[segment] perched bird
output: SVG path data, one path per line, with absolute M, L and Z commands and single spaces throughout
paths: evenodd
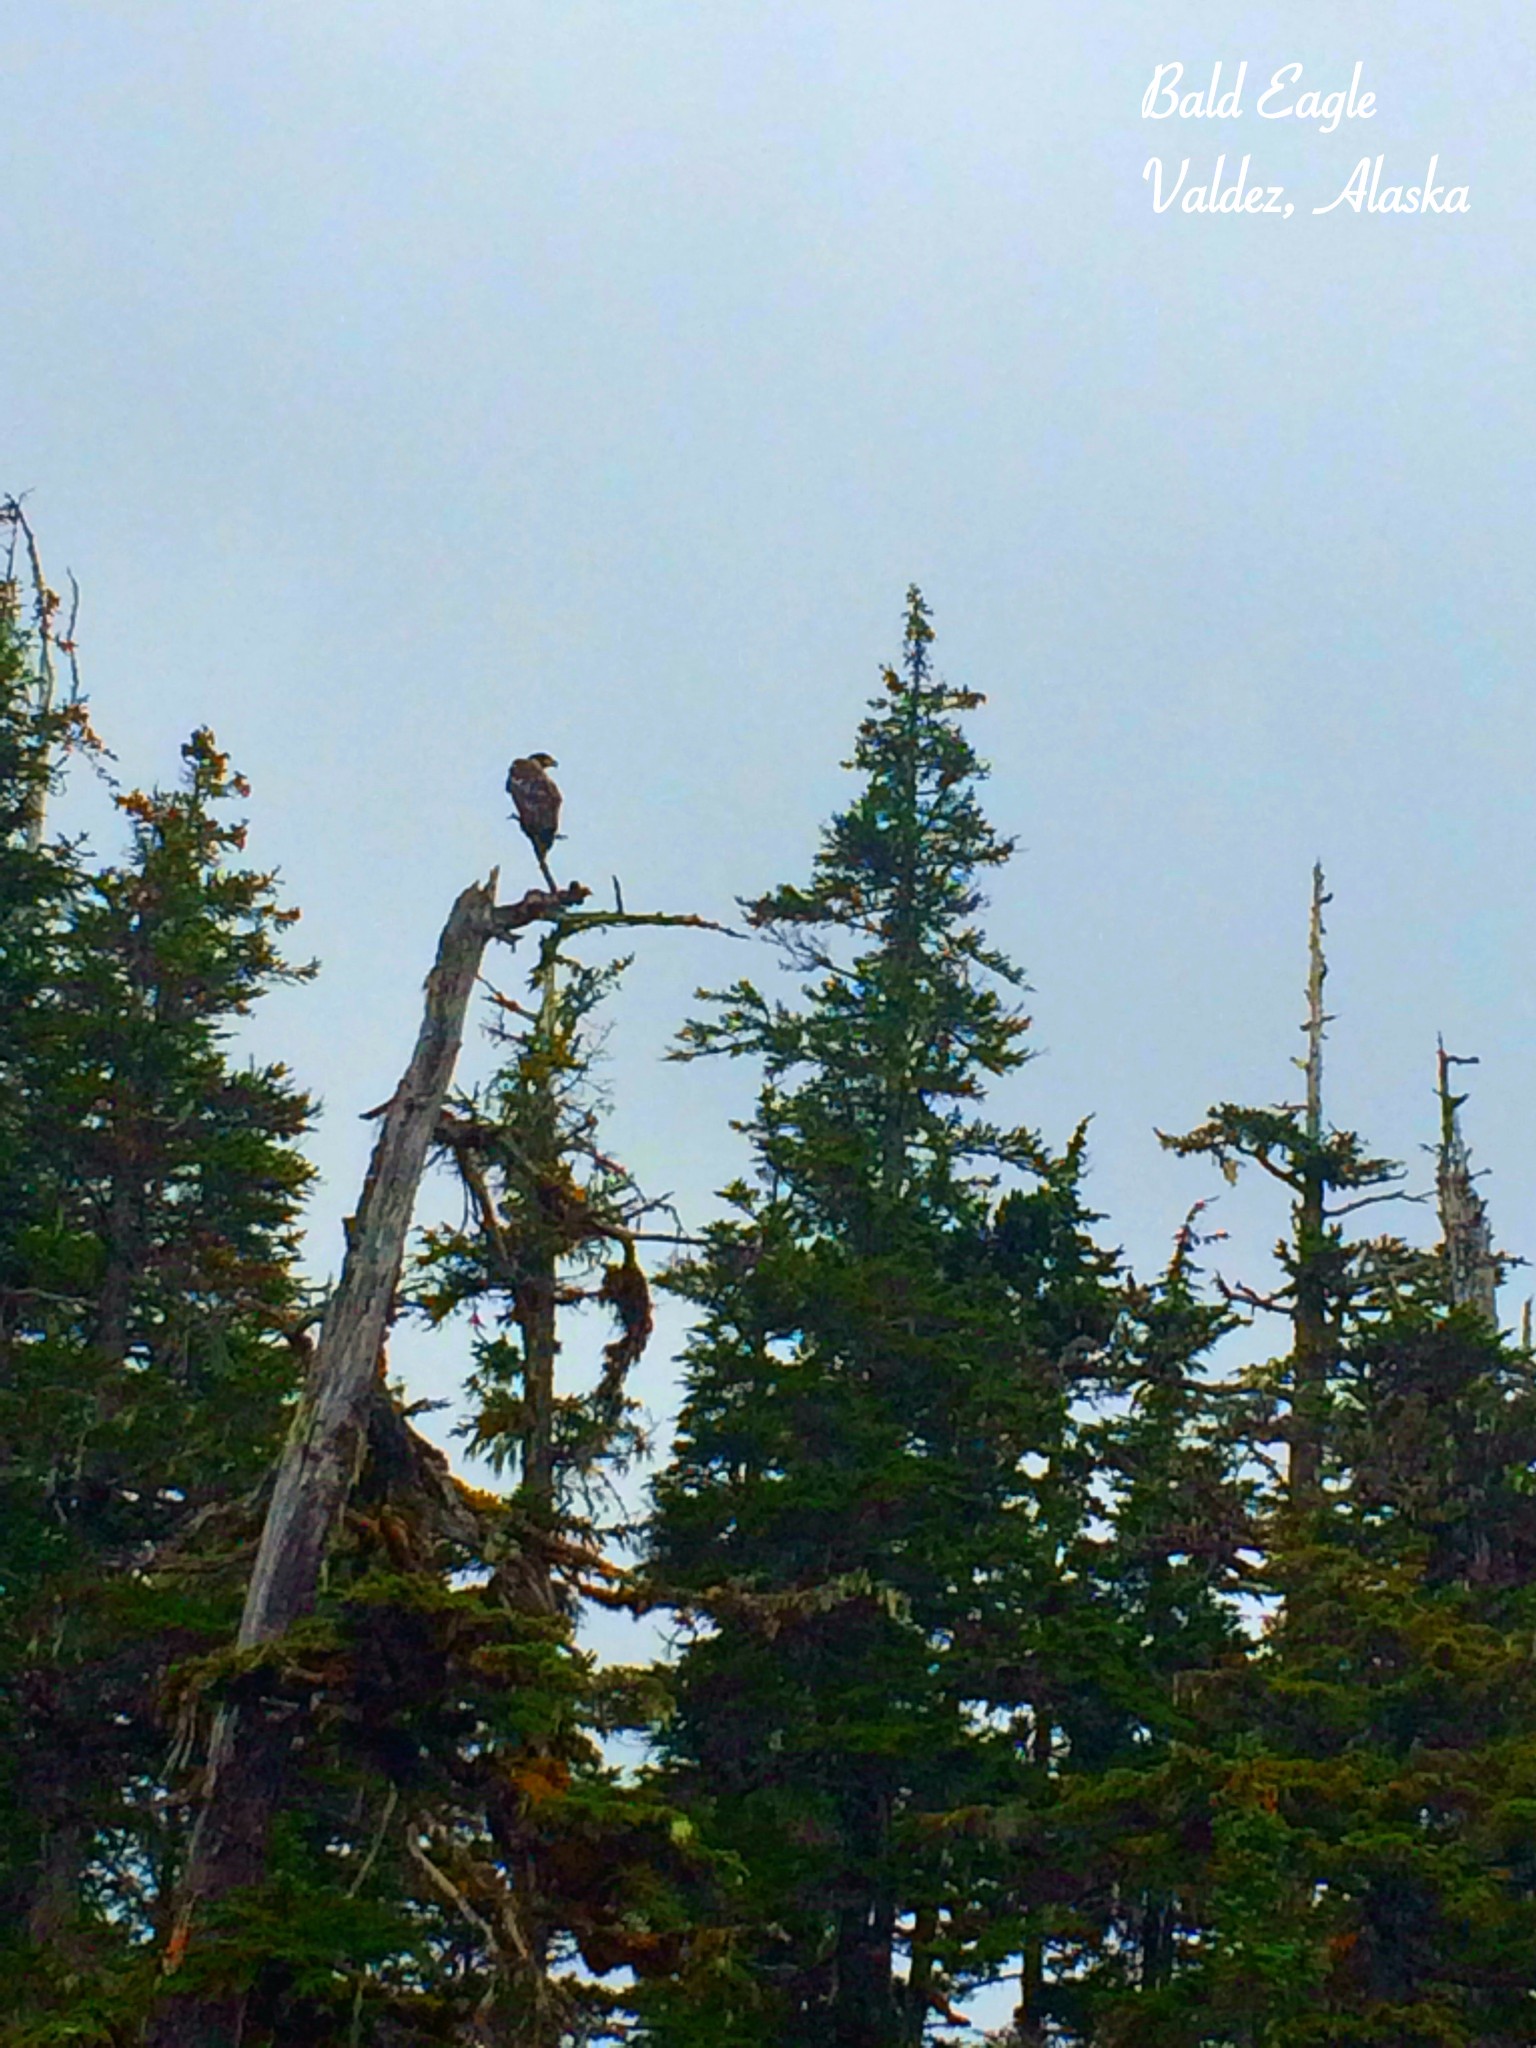
M 547 771 L 558 764 L 550 754 L 541 752 L 513 760 L 508 773 L 506 788 L 513 801 L 517 821 L 534 850 L 546 885 L 554 891 L 555 885 L 546 860 L 557 836 L 561 805 L 561 793 Z

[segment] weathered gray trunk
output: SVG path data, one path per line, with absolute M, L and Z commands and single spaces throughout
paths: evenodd
M 1326 1178 L 1321 1154 L 1323 1045 L 1328 1018 L 1324 1011 L 1323 992 L 1327 970 L 1323 947 L 1323 907 L 1328 902 L 1321 865 L 1314 865 L 1309 940 L 1309 960 L 1305 1119 L 1309 1153 L 1302 1166 L 1296 1216 L 1295 1254 L 1298 1272 L 1295 1295 L 1289 1495 L 1294 1508 L 1314 1508 L 1320 1499 L 1322 1459 L 1322 1424 L 1333 1361 L 1323 1257 L 1327 1241 Z
M 36 538 L 19 499 L 9 495 L 0 502 L 0 522 L 11 526 L 20 536 L 25 548 L 33 587 L 35 629 L 37 637 L 33 711 L 41 725 L 53 710 L 56 687 L 54 615 L 59 601 L 44 579 Z M 37 853 L 41 848 L 45 834 L 49 783 L 48 759 L 46 753 L 37 765 L 37 772 L 25 799 L 23 837 L 27 851 Z M 19 594 L 13 585 L 6 587 L 4 610 L 13 623 L 19 612 Z M 65 647 L 72 644 L 66 636 Z
M 1452 1305 L 1475 1307 L 1492 1327 L 1497 1328 L 1497 1291 L 1499 1268 L 1486 1207 L 1476 1187 L 1467 1146 L 1461 1130 L 1458 1111 L 1466 1099 L 1450 1092 L 1449 1068 L 1454 1064 L 1471 1064 L 1476 1062 L 1447 1054 L 1442 1043 L 1438 1053 L 1438 1091 L 1441 1109 L 1441 1139 L 1437 1163 L 1438 1208 Z
M 469 999 L 492 927 L 490 891 L 475 885 L 462 893 L 449 916 L 428 982 L 424 1018 L 412 1060 L 386 1109 L 349 1239 L 339 1284 L 328 1306 L 306 1395 L 285 1446 L 247 1595 L 239 1637 L 241 1647 L 252 1647 L 280 1635 L 313 1604 L 324 1553 L 356 1474 L 365 1427 L 367 1399 L 377 1368 L 421 1176 L 456 1063 Z
M 249 1586 L 238 1641 L 245 1648 L 278 1638 L 314 1606 L 325 1554 L 362 1460 L 369 1406 L 421 1175 L 454 1072 L 469 1001 L 487 940 L 574 905 L 586 894 L 577 884 L 556 896 L 532 892 L 514 906 L 494 907 L 494 879 L 463 891 L 450 913 L 427 984 L 424 1017 L 412 1059 L 383 1116 L 337 1287 L 325 1315 L 308 1386 L 286 1442 Z M 177 1897 L 165 1966 L 170 1985 L 146 2031 L 146 2048 L 238 2048 L 244 2024 L 244 1995 L 176 1994 L 173 1980 L 195 1934 L 201 1908 L 263 1877 L 270 1823 L 282 1795 L 296 1715 L 291 1703 L 262 1696 L 258 1674 L 220 1710 L 211 1740 L 202 1805 Z

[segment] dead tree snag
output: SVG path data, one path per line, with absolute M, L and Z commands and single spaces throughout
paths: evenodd
M 580 883 L 555 891 L 531 891 L 514 905 L 496 907 L 494 873 L 487 884 L 468 887 L 452 906 L 427 983 L 423 1020 L 411 1060 L 387 1105 L 348 1238 L 340 1279 L 326 1310 L 309 1383 L 285 1444 L 247 1593 L 238 1642 L 246 1650 L 274 1641 L 314 1606 L 327 1547 L 343 1514 L 365 1444 L 369 1406 L 423 1167 L 452 1081 L 470 997 L 487 943 L 537 921 L 557 919 L 586 898 Z M 295 1726 L 293 1703 L 264 1696 L 259 1668 L 233 1690 L 215 1720 L 196 1827 L 177 1895 L 164 1965 L 168 1988 L 145 2033 L 147 2048 L 239 2048 L 246 1997 L 239 1989 L 179 1992 L 174 1982 L 205 1908 L 262 1878 L 272 1817 L 280 1803 Z

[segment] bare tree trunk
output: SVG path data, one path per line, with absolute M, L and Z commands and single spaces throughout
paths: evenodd
M 842 1909 L 837 1918 L 837 1990 L 829 2020 L 834 2048 L 894 2048 L 900 2024 L 895 1993 L 893 1965 L 896 1914 L 893 1902 L 882 1896 L 874 1896 Z
M 1321 1153 L 1323 1044 L 1328 1017 L 1324 1012 L 1323 991 L 1327 971 L 1323 945 L 1323 906 L 1328 902 L 1321 865 L 1314 865 L 1309 940 L 1308 1001 L 1305 1116 L 1308 1154 L 1302 1164 L 1299 1200 L 1296 1211 L 1296 1258 L 1298 1273 L 1295 1298 L 1289 1495 L 1292 1506 L 1303 1511 L 1317 1506 L 1321 1488 L 1323 1415 L 1333 1361 L 1326 1280 L 1322 1262 L 1327 1240 L 1326 1183 Z
M 518 1318 L 524 1343 L 526 1424 L 522 1444 L 523 1481 L 531 1506 L 542 1523 L 550 1524 L 554 1509 L 554 1424 L 555 1368 L 557 1349 L 555 1260 L 551 1254 L 536 1258 L 534 1271 L 526 1277 L 519 1291 Z
M 95 1338 L 104 1363 L 120 1369 L 127 1357 L 133 1281 L 140 1251 L 134 1186 L 128 1161 L 119 1155 L 107 1217 L 107 1262 L 98 1300 Z
M 938 1929 L 938 1911 L 930 1905 L 916 1910 L 910 1947 L 907 1984 L 901 2015 L 903 2048 L 919 2048 L 926 2034 L 934 1972 L 934 1944 Z
M 1020 1996 L 1013 2015 L 1013 2030 L 1020 2044 L 1036 2044 L 1043 2041 L 1039 2010 L 1045 1979 L 1045 1948 L 1037 1911 L 1031 1909 L 1027 1915 L 1019 1976 Z M 1043 1772 L 1049 1770 L 1053 1756 L 1054 1724 L 1051 1713 L 1038 1701 L 1035 1707 L 1035 1726 L 1030 1745 L 1031 1762 Z
M 1494 1249 L 1486 1206 L 1478 1192 L 1458 1114 L 1466 1098 L 1451 1093 L 1449 1070 L 1452 1065 L 1476 1064 L 1474 1059 L 1446 1054 L 1443 1043 L 1439 1046 L 1437 1079 L 1442 1129 L 1437 1164 L 1437 1196 L 1452 1305 L 1474 1305 L 1492 1328 L 1497 1329 L 1497 1292 L 1500 1265 Z
M 0 524 L 8 525 L 24 541 L 33 588 L 37 667 L 33 711 L 40 722 L 47 720 L 53 708 L 56 686 L 54 616 L 60 601 L 44 578 L 35 535 L 18 498 L 11 495 L 0 501 Z M 41 848 L 45 831 L 49 778 L 46 758 L 25 801 L 24 844 L 34 854 Z M 14 585 L 8 585 L 7 611 L 15 613 Z M 72 646 L 72 640 L 66 636 L 65 646 Z
M 827 2018 L 829 2048 L 894 2048 L 901 2035 L 893 1968 L 897 1911 L 880 1867 L 888 1851 L 892 1810 L 890 1792 L 878 1781 L 852 1785 L 843 1802 L 846 1852 L 849 1856 L 848 1895 L 836 1914 L 836 1992 Z
M 578 904 L 587 892 L 576 884 L 554 896 L 532 891 L 514 906 L 494 907 L 495 877 L 464 890 L 451 910 L 427 984 L 424 1017 L 412 1059 L 384 1113 L 336 1290 L 327 1308 L 310 1380 L 285 1445 L 248 1590 L 238 1643 L 249 1648 L 278 1638 L 314 1605 L 326 1549 L 343 1512 L 366 1445 L 367 1414 L 420 1179 L 454 1070 L 470 997 L 487 940 Z M 290 1702 L 262 1696 L 260 1673 L 219 1711 L 211 1741 L 201 1808 L 177 1897 L 163 1969 L 173 1979 L 192 1942 L 200 1909 L 263 1877 L 270 1823 L 282 1796 L 296 1713 Z M 146 2048 L 237 2048 L 244 2028 L 245 1993 L 178 1992 L 170 1987 L 145 2030 Z

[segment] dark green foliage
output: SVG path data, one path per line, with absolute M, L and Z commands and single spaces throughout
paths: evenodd
M 1258 1540 L 1233 1432 L 1242 1393 L 1213 1379 L 1210 1351 L 1237 1321 L 1229 1308 L 1200 1299 L 1195 1259 L 1200 1243 L 1192 1215 L 1180 1232 L 1167 1271 L 1150 1287 L 1128 1280 L 1098 1409 L 1085 1428 L 1085 1448 L 1099 1476 L 1105 1523 L 1077 1546 L 1096 1655 L 1083 1663 L 1073 1745 L 1050 1821 L 1049 1852 L 1057 1866 L 1075 1874 L 1070 1912 L 1062 1916 L 1054 1985 L 1041 1988 L 1040 2003 L 1078 2040 L 1117 2041 L 1125 2027 L 1143 2027 L 1203 1930 L 1193 1909 L 1191 1878 L 1203 1863 L 1209 1831 L 1208 1784 L 1190 1765 L 1204 1698 L 1241 1670 L 1247 1653 L 1238 1600 L 1251 1581 L 1250 1547 Z
M 732 1212 L 673 1283 L 698 1308 L 676 1454 L 658 1486 L 653 1566 L 695 1623 L 677 1670 L 677 1711 L 663 1738 L 675 1792 L 743 1866 L 728 1933 L 653 2021 L 659 2041 L 879 2044 L 920 2041 L 956 1986 L 988 1973 L 1021 1944 L 1011 1858 L 983 1821 L 1042 1769 L 1068 1704 L 1060 1663 L 1064 1551 L 1083 1527 L 1086 1474 L 1075 1451 L 1072 1400 L 1113 1321 L 1112 1262 L 1093 1245 L 1076 1190 L 1081 1147 L 1054 1161 L 1029 1132 L 987 1124 L 973 1110 L 986 1083 L 1023 1063 L 1026 1021 L 1007 999 L 1020 977 L 977 928 L 980 877 L 1009 856 L 976 803 L 981 769 L 957 720 L 981 700 L 932 677 L 926 609 L 912 593 L 902 673 L 891 672 L 857 737 L 858 796 L 827 830 L 808 886 L 783 888 L 747 907 L 799 978 L 799 1003 L 774 1002 L 743 980 L 684 1033 L 684 1056 L 726 1052 L 759 1061 L 764 1079 L 748 1132 L 755 1177 L 726 1191 Z
M 1494 1324 L 1501 1271 L 1441 1057 L 1440 1246 L 1356 1234 L 1350 1217 L 1390 1192 L 1396 1171 L 1322 1118 L 1322 876 L 1314 875 L 1305 1101 L 1220 1108 L 1172 1148 L 1279 1181 L 1291 1205 L 1276 1287 L 1206 1294 L 1195 1214 L 1152 1285 L 1122 1273 L 1084 1200 L 1085 1127 L 1058 1152 L 982 1107 L 1027 1059 L 1018 973 L 981 933 L 982 884 L 1010 855 L 983 817 L 965 718 L 981 701 L 933 676 L 927 610 L 911 593 L 903 658 L 858 731 L 855 798 L 826 830 L 809 879 L 744 906 L 791 974 L 782 1000 L 744 978 L 684 1029 L 681 1056 L 741 1056 L 758 1070 L 748 1170 L 667 1283 L 694 1309 L 680 1430 L 636 1572 L 616 1480 L 644 1446 L 626 1379 L 651 1334 L 649 1205 L 603 1139 L 596 1019 L 623 972 L 573 957 L 579 935 L 677 919 L 575 911 L 550 928 L 524 1000 L 494 999 L 499 1070 L 444 1115 L 438 1139 L 464 1199 L 457 1221 L 423 1233 L 399 1303 L 438 1325 L 468 1317 L 472 1444 L 513 1482 L 499 1495 L 457 1481 L 379 1374 L 364 1456 L 314 1613 L 259 1651 L 231 1647 L 272 1457 L 302 1382 L 315 1317 L 296 1269 L 308 1104 L 282 1066 L 241 1066 L 230 1038 L 264 990 L 292 977 L 274 878 L 243 866 L 242 782 L 200 731 L 175 789 L 120 797 L 129 849 L 113 864 L 38 829 L 68 756 L 97 748 L 79 705 L 51 708 L 11 609 L 0 630 L 0 2041 L 134 2048 L 176 1947 L 165 1923 L 218 1703 L 276 1699 L 301 1733 L 263 1881 L 211 1911 L 177 1982 L 246 2001 L 245 2048 L 555 2048 L 642 2037 L 660 2048 L 906 2048 L 958 2039 L 958 2007 L 989 1978 L 1018 1982 L 1010 2048 L 1506 2048 L 1536 2039 L 1536 1367 Z M 671 1608 L 681 1629 L 675 1664 L 605 1669 L 579 1642 L 582 1604 Z M 1281 1355 L 1230 1369 L 1246 1310 L 1281 1314 Z M 622 1774 L 604 1741 L 647 1728 L 655 1766 Z
M 1246 1666 L 1199 1698 L 1192 1771 L 1206 1782 L 1209 1852 L 1189 1874 L 1203 1938 L 1156 2004 L 1157 2041 L 1286 2048 L 1348 2042 L 1378 2048 L 1500 2048 L 1530 2039 L 1536 1951 L 1536 1693 L 1532 1680 L 1530 1472 L 1536 1468 L 1536 1387 L 1529 1356 L 1506 1345 L 1482 1311 L 1456 1300 L 1459 1262 L 1446 1245 L 1427 1255 L 1392 1239 L 1350 1240 L 1336 1210 L 1306 1207 L 1306 1191 L 1367 1189 L 1387 1176 L 1350 1134 L 1307 1131 L 1291 1113 L 1227 1111 L 1180 1148 L 1257 1157 L 1298 1193 L 1278 1304 L 1292 1316 L 1293 1352 L 1257 1375 L 1256 1441 L 1272 1433 L 1276 1396 L 1296 1395 L 1309 1303 L 1320 1332 L 1307 1416 L 1291 1401 L 1291 1439 L 1316 1431 L 1318 1484 L 1299 1498 L 1294 1483 L 1272 1490 L 1257 1531 L 1274 1611 Z
M 431 1821 L 430 1855 L 467 1899 L 457 1930 L 462 1985 L 474 1990 L 479 2025 L 532 2048 L 606 2032 L 606 2018 L 628 2000 L 595 1980 L 621 1966 L 646 1977 L 674 1967 L 699 1860 L 689 1824 L 650 1791 L 627 1784 L 603 1761 L 602 1735 L 643 1724 L 654 1689 L 637 1673 L 602 1671 L 575 1643 L 574 1616 L 579 1599 L 625 1604 L 636 1597 L 608 1552 L 615 1480 L 640 1442 L 625 1381 L 652 1332 L 651 1303 L 637 1235 L 652 1207 L 602 1142 L 595 1014 L 628 963 L 593 969 L 570 957 L 569 940 L 588 920 L 579 915 L 555 927 L 542 945 L 528 1004 L 496 996 L 494 1034 L 506 1055 L 489 1083 L 444 1114 L 440 1137 L 465 1193 L 463 1224 L 424 1232 L 411 1283 L 416 1304 L 435 1324 L 470 1311 L 473 1366 L 468 1434 L 482 1455 L 517 1472 L 517 1490 L 497 1509 L 478 1497 L 496 1532 L 478 1553 L 486 1587 L 442 1596 L 483 1610 L 487 1625 L 471 1660 L 453 1659 L 443 1679 L 464 1723 L 420 1744 L 425 1778 L 414 1799 Z M 583 1306 L 600 1311 L 609 1333 L 585 1390 L 560 1369 L 565 1340 Z M 453 1973 L 416 1943 L 421 1998 L 447 1997 Z M 419 1896 L 425 1865 L 401 1873 Z
M 298 1366 L 282 1331 L 299 1306 L 294 1230 L 308 1170 L 296 1148 L 310 1110 L 281 1067 L 236 1067 L 228 1032 L 265 988 L 288 975 L 277 941 L 293 914 L 278 907 L 271 878 L 236 864 L 244 832 L 219 814 L 244 788 L 203 732 L 189 742 L 179 789 L 119 798 L 133 838 L 121 866 L 97 866 L 67 844 L 28 845 L 29 789 L 55 776 L 64 741 L 89 734 L 80 711 L 38 712 L 25 650 L 9 639 L 0 669 L 3 967 L 4 1170 L 0 1238 L 0 1705 L 9 1824 L 0 1843 L 0 1981 L 23 1988 L 43 2027 L 51 1974 L 59 1970 L 106 2005 L 140 1976 L 132 1948 L 152 1927 L 175 1833 L 163 1803 L 165 1744 L 157 1697 L 169 1661 L 230 1627 L 232 1586 L 162 1584 L 152 1567 L 161 1550 L 206 1512 L 227 1512 L 264 1472 Z
M 1250 1377 L 1255 1397 L 1251 1412 L 1254 1439 L 1290 1445 L 1288 1473 L 1291 1504 L 1302 1514 L 1314 1508 L 1330 1461 L 1329 1394 L 1351 1317 L 1372 1291 L 1373 1275 L 1367 1249 L 1347 1235 L 1340 1219 L 1365 1202 L 1378 1199 L 1401 1174 L 1394 1162 L 1368 1156 L 1355 1133 L 1313 1128 L 1302 1111 L 1290 1106 L 1254 1110 L 1223 1103 L 1194 1133 L 1161 1141 L 1181 1156 L 1209 1156 L 1232 1181 L 1243 1163 L 1255 1164 L 1292 1194 L 1290 1233 L 1275 1246 L 1283 1282 L 1272 1295 L 1247 1297 L 1252 1305 L 1285 1313 L 1292 1330 L 1288 1349 Z
M 183 1715 L 200 1715 L 260 1664 L 263 1689 L 290 1697 L 308 1732 L 263 1885 L 219 1908 L 188 1966 L 184 1989 L 251 1987 L 245 2038 L 252 2043 L 325 2044 L 353 2039 L 425 2044 L 483 2039 L 539 2045 L 601 2034 L 609 1999 L 580 1970 L 651 1964 L 668 1946 L 667 1916 L 692 1858 L 686 1834 L 659 1801 L 624 1788 L 604 1766 L 594 1733 L 637 1714 L 617 1673 L 600 1684 L 562 1614 L 530 1611 L 528 1559 L 513 1512 L 452 1482 L 441 1457 L 413 1435 L 381 1392 L 366 1467 L 317 1614 L 260 1655 L 225 1651 L 180 1671 L 178 1697 Z
M 635 1240 L 651 1205 L 600 1142 L 603 1101 L 591 1073 L 600 1048 L 591 1019 L 623 975 L 627 960 L 594 969 L 568 957 L 569 929 L 558 927 L 544 942 L 532 981 L 533 1007 L 498 996 L 496 1035 L 509 1054 L 485 1090 L 459 1101 L 443 1121 L 443 1147 L 466 1192 L 462 1227 L 427 1231 L 418 1263 L 417 1302 L 434 1323 L 466 1307 L 473 1313 L 473 1445 L 498 1466 L 518 1470 L 521 1508 L 571 1534 L 590 1534 L 590 1504 L 641 1445 L 625 1381 L 649 1339 L 653 1322 L 649 1289 Z M 587 1305 L 605 1310 L 615 1324 L 593 1386 L 585 1392 L 556 1387 L 559 1313 Z
M 36 810 L 59 785 L 67 749 L 73 744 L 95 744 L 81 709 L 40 709 L 31 647 L 14 622 L 14 584 L 0 584 L 0 1290 L 0 1331 L 41 1308 L 45 1282 L 58 1282 L 64 1292 L 77 1287 L 89 1262 L 51 1223 L 45 1193 L 48 1127 L 57 1120 L 54 993 L 64 968 L 64 933 L 87 885 L 79 850 L 63 841 L 33 844 Z

